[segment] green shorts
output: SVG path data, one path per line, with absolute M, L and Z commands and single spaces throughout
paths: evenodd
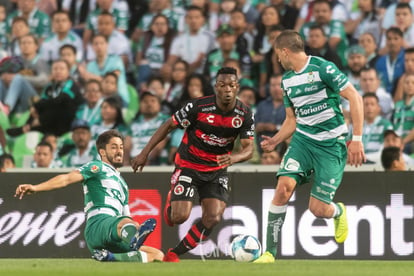
M 125 218 L 130 218 L 126 216 L 122 216 L 116 217 L 105 214 L 100 214 L 92 217 L 87 220 L 84 234 L 86 243 L 88 247 L 91 252 L 95 249 L 106 249 L 113 253 L 126 253 L 132 251 L 128 243 L 122 240 L 118 235 L 117 230 L 117 226 L 120 221 Z
M 347 158 L 347 151 L 345 139 L 339 138 L 330 144 L 318 144 L 299 133 L 295 133 L 281 163 L 277 176 L 288 176 L 294 178 L 299 185 L 305 184 L 310 181 L 312 175 L 314 175 L 314 180 L 311 191 L 311 196 L 321 201 L 329 204 L 333 199 L 337 189 L 342 181 L 343 173 Z

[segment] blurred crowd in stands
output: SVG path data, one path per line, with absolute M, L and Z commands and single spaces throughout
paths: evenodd
M 239 98 L 254 110 L 256 125 L 256 150 L 250 164 L 279 164 L 290 142 L 281 143 L 273 152 L 263 153 L 260 148 L 261 135 L 274 136 L 284 120 L 283 92 L 280 87 L 283 70 L 273 52 L 272 41 L 285 29 L 295 29 L 304 37 L 307 54 L 323 57 L 333 62 L 346 73 L 350 81 L 363 97 L 365 118 L 363 140 L 368 163 L 382 164 L 386 170 L 405 170 L 405 165 L 414 165 L 414 33 L 413 20 L 414 0 L 182 0 L 0 0 L 0 133 L 0 163 L 2 172 L 11 167 L 40 168 L 76 167 L 98 157 L 94 144 L 96 137 L 105 130 L 116 128 L 125 135 L 126 164 L 138 154 L 158 127 L 184 103 L 190 99 L 213 94 L 216 73 L 223 65 L 237 68 L 240 85 Z M 170 165 L 183 135 L 183 130 L 176 130 L 151 153 L 149 165 Z M 352 130 L 347 101 L 341 103 L 350 129 Z

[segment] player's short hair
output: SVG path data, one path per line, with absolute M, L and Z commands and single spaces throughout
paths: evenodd
M 77 50 L 76 47 L 70 44 L 66 44 L 62 45 L 59 49 L 59 53 L 61 54 L 64 49 L 70 49 L 75 55 L 77 54 Z
M 379 103 L 379 99 L 377 95 L 376 94 L 372 92 L 367 92 L 369 93 L 365 93 L 362 97 L 363 99 L 368 98 L 375 98 L 377 102 L 378 103 Z
M 225 75 L 223 74 L 230 75 L 235 75 L 236 79 L 238 79 L 237 72 L 237 70 L 235 68 L 231 67 L 222 67 L 222 68 L 218 70 L 216 77 L 216 79 L 217 79 L 219 75 Z
M 124 143 L 124 136 L 118 131 L 114 129 L 110 129 L 112 130 L 108 130 L 99 135 L 96 141 L 96 147 L 98 150 L 99 151 L 101 149 L 105 149 L 106 146 L 112 138 L 116 137 L 120 138 Z
M 274 47 L 277 49 L 281 49 L 286 48 L 295 53 L 302 52 L 304 51 L 304 46 L 305 44 L 303 39 L 299 33 L 295 31 L 291 30 L 285 30 L 275 39 L 274 43 Z
M 401 153 L 401 149 L 398 147 L 387 147 L 383 149 L 381 153 L 381 163 L 384 169 L 386 170 L 390 170 L 394 161 L 398 161 L 400 158 Z

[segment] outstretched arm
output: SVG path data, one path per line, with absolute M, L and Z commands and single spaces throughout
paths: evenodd
M 76 170 L 69 173 L 65 174 L 58 175 L 48 180 L 37 185 L 26 184 L 22 184 L 18 186 L 15 193 L 15 197 L 19 197 L 19 199 L 22 199 L 24 195 L 28 195 L 33 194 L 37 192 L 46 191 L 62 188 L 68 185 L 75 183 L 80 182 L 84 179 L 81 173 L 77 170 Z
M 153 135 L 142 151 L 132 160 L 132 167 L 135 173 L 138 169 L 141 172 L 147 161 L 148 156 L 157 144 L 167 137 L 167 135 L 173 130 L 177 128 L 177 125 L 174 124 L 171 118 L 170 118 L 163 124 L 157 130 Z
M 296 129 L 296 118 L 294 113 L 293 108 L 289 107 L 291 108 L 286 108 L 286 117 L 280 129 L 273 137 L 269 137 L 264 135 L 262 135 L 263 140 L 261 144 L 262 149 L 266 152 L 270 152 L 274 150 L 277 145 L 282 142 L 289 138 L 294 132 Z

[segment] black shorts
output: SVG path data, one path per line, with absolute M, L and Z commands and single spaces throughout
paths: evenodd
M 171 178 L 171 201 L 193 201 L 197 191 L 200 201 L 205 198 L 215 198 L 227 203 L 229 198 L 229 190 L 230 192 L 229 179 L 226 170 L 221 170 L 209 172 L 200 172 L 195 170 L 184 168 L 176 168 Z

